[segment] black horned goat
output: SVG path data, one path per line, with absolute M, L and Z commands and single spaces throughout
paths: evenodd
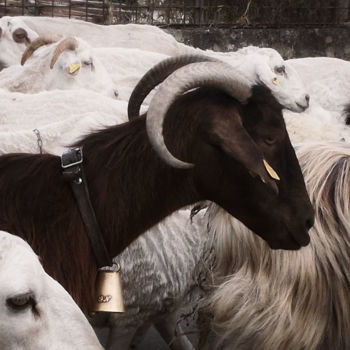
M 309 243 L 308 231 L 313 222 L 313 210 L 307 194 L 301 171 L 286 130 L 280 106 L 265 88 L 250 88 L 243 77 L 226 64 L 218 61 L 189 64 L 170 75 L 159 88 L 151 102 L 147 114 L 126 123 L 95 132 L 82 138 L 77 144 L 84 149 L 84 166 L 91 198 L 110 256 L 116 256 L 137 237 L 177 209 L 202 200 L 210 200 L 218 204 L 267 241 L 272 248 L 297 249 Z M 9 231 L 26 239 L 41 258 L 45 269 L 69 291 L 85 312 L 92 303 L 96 267 L 76 202 L 69 186 L 62 176 L 60 157 L 48 154 L 8 154 L 0 157 L 0 229 Z M 202 85 L 207 87 L 184 93 Z M 267 161 L 279 175 L 279 181 Z

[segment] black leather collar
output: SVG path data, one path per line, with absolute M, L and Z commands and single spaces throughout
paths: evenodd
M 92 205 L 90 199 L 88 187 L 83 167 L 83 153 L 82 148 L 75 148 L 77 149 L 72 149 L 64 153 L 61 157 L 61 166 L 63 170 L 63 175 L 70 185 L 78 205 L 79 209 L 96 261 L 98 269 L 100 268 L 113 265 L 112 260 L 108 252 Z

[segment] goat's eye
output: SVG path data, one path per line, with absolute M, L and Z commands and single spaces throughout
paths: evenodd
M 27 39 L 27 33 L 24 29 L 20 28 L 18 29 L 16 29 L 13 33 L 13 38 L 15 42 L 22 43 Z
M 35 301 L 33 293 L 29 292 L 29 293 L 22 294 L 11 297 L 7 299 L 7 305 L 11 308 L 15 310 L 23 310 L 36 304 Z
M 276 73 L 280 74 L 284 74 L 285 72 L 285 67 L 284 65 L 282 66 L 276 67 L 275 69 Z
M 83 61 L 83 65 L 85 66 L 89 66 L 93 63 L 89 60 L 85 60 L 87 61 Z
M 277 139 L 271 136 L 267 137 L 264 139 L 264 140 L 266 144 L 271 145 L 275 144 L 277 140 Z

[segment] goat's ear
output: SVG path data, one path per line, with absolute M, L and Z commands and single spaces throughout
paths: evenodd
M 221 148 L 222 151 L 228 156 L 241 163 L 247 170 L 247 176 L 258 176 L 262 182 L 268 185 L 278 194 L 278 188 L 272 177 L 267 165 L 268 164 L 264 159 L 263 155 L 254 141 L 243 126 L 240 116 L 235 112 L 234 119 L 222 118 L 218 119 L 214 122 L 212 135 L 214 143 Z
M 2 35 L 2 28 L 0 26 L 0 39 Z
M 271 90 L 275 90 L 278 89 L 279 81 L 274 71 L 272 71 L 270 66 L 265 62 L 261 62 L 256 65 L 256 72 L 259 82 L 263 83 L 265 86 Z

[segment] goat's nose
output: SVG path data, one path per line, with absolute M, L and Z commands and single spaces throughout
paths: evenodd
M 305 96 L 305 99 L 307 103 L 307 105 L 309 105 L 310 97 L 307 93 Z
M 119 94 L 118 90 L 114 90 L 114 94 L 115 98 L 118 98 Z
M 306 219 L 306 228 L 307 230 L 311 229 L 311 228 L 314 224 L 314 217 L 313 215 L 311 216 L 310 217 Z

